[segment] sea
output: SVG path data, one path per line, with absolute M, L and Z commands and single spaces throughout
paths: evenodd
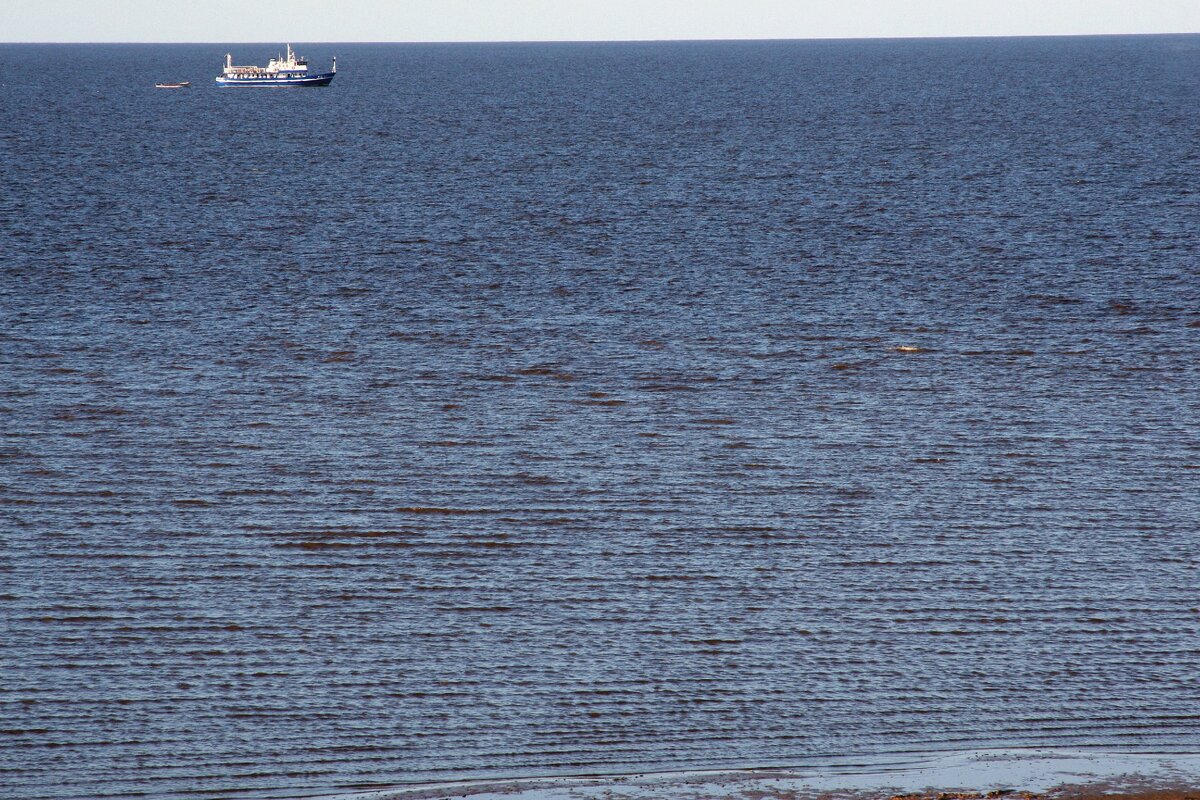
M 212 81 L 230 50 L 236 63 L 263 63 L 283 45 L 0 45 L 0 795 L 9 800 L 292 797 L 444 780 L 803 765 L 999 747 L 1180 753 L 1200 750 L 1200 35 L 1083 38 L 442 45 L 292 44 L 319 69 L 338 56 L 339 75 L 328 89 L 219 89 Z

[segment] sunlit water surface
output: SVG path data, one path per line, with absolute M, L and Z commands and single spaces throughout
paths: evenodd
M 211 85 L 227 46 L 0 46 L 0 785 L 9 800 L 334 789 L 446 778 L 809 763 L 851 755 L 1020 746 L 1200 750 L 1200 266 L 1200 37 L 890 42 L 298 47 L 318 66 L 339 55 L 339 77 L 328 90 L 220 90 Z M 235 47 L 235 61 L 265 62 L 275 45 Z M 192 79 L 190 91 L 155 91 L 156 80 Z

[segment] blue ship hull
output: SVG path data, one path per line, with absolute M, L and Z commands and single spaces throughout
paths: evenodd
M 229 77 L 216 77 L 216 83 L 222 87 L 298 87 L 325 86 L 329 85 L 335 76 L 336 72 L 330 72 L 314 75 L 306 75 L 302 77 L 251 77 L 243 78 Z

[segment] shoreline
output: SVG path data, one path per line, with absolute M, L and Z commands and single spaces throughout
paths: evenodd
M 1104 796 L 1107 800 L 1200 800 L 1200 754 L 1123 753 L 1077 750 L 1027 749 L 971 750 L 898 761 L 882 756 L 818 768 L 703 770 L 600 776 L 522 778 L 418 784 L 381 789 L 309 796 L 309 800 L 438 800 L 452 798 L 479 800 L 981 800 L 992 798 L 1075 800 Z

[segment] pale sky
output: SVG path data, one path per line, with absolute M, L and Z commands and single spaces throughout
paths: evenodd
M 1200 32 L 1200 0 L 221 0 L 0 0 L 0 42 L 382 42 L 817 38 Z

